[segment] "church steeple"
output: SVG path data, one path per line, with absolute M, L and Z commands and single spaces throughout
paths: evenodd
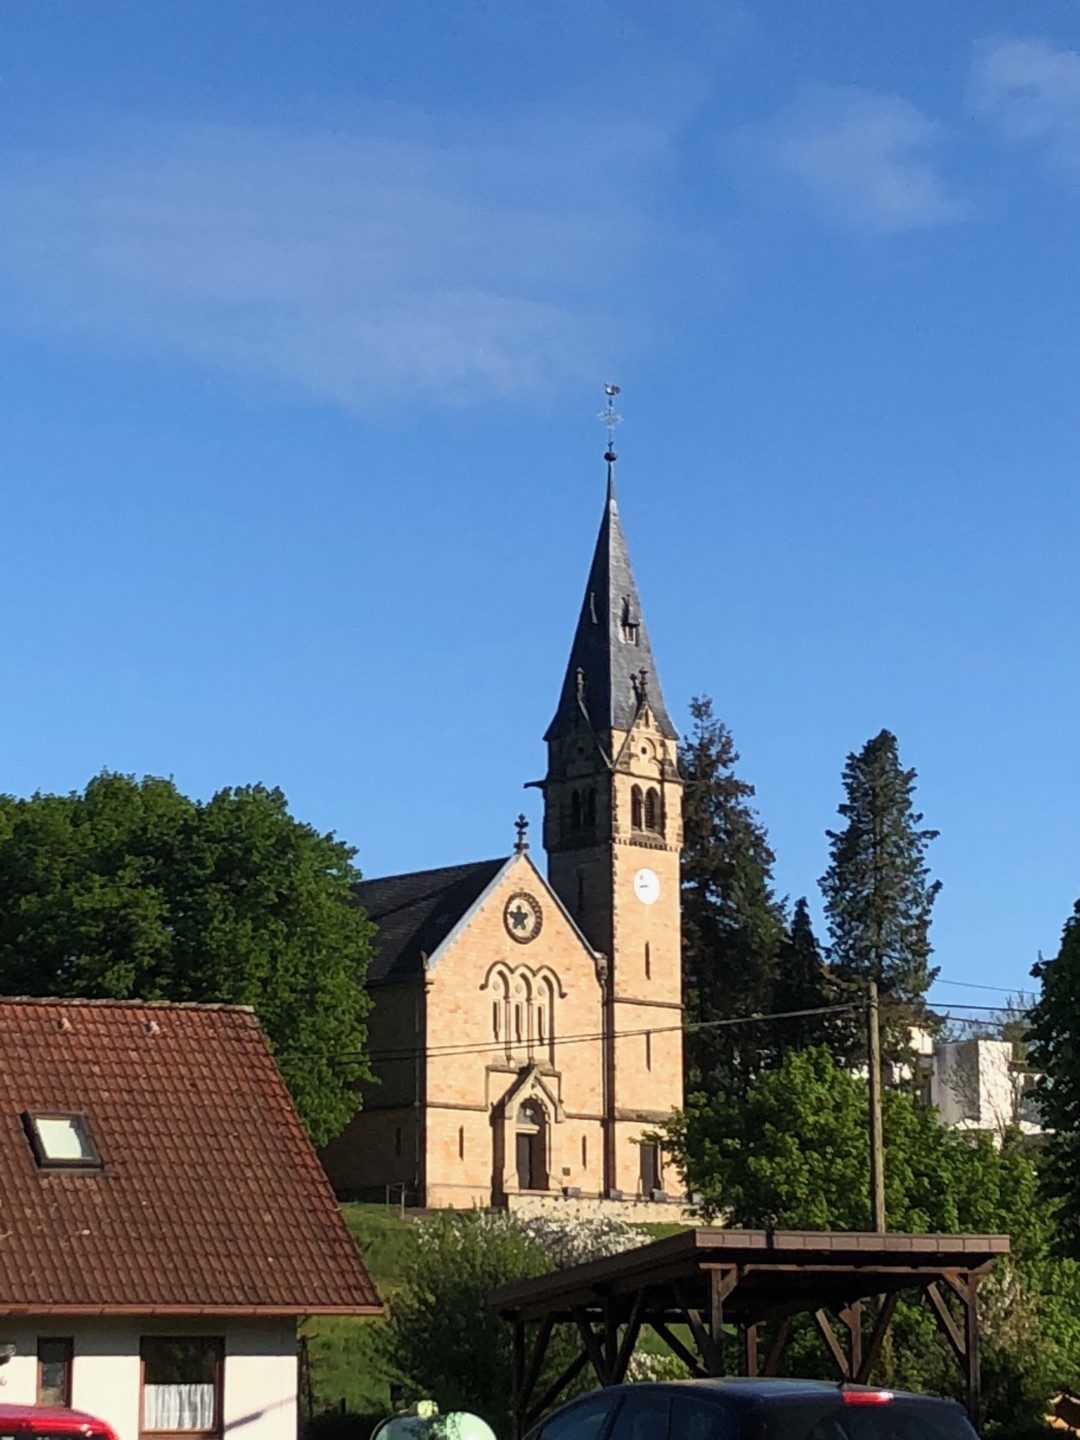
M 615 490 L 612 399 L 618 387 L 609 386 L 605 419 L 609 429 L 607 498 L 556 714 L 547 730 L 548 766 L 544 782 L 544 839 L 550 882 L 596 953 L 603 1002 L 601 1111 L 603 1120 L 605 1190 L 649 1196 L 659 1185 L 659 1158 L 649 1137 L 659 1120 L 682 1103 L 680 872 L 682 837 L 682 788 L 674 728 L 665 706 L 620 519 Z
M 615 491 L 614 451 L 609 448 L 607 497 L 574 640 L 556 712 L 544 738 L 549 742 L 565 737 L 585 719 L 597 740 L 613 730 L 629 731 L 646 703 L 658 731 L 672 741 L 677 735 L 666 710 L 619 515 Z

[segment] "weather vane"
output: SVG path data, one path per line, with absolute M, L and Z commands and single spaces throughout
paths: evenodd
M 599 416 L 606 426 L 607 432 L 608 449 L 605 458 L 610 462 L 615 460 L 614 443 L 614 433 L 616 428 L 622 421 L 622 417 L 615 411 L 615 399 L 620 393 L 621 388 L 618 384 L 607 383 L 604 388 L 607 399 L 606 407 Z

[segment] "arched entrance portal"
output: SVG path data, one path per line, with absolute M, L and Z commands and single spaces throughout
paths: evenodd
M 547 1122 L 543 1107 L 533 1098 L 523 1102 L 518 1109 L 516 1119 L 516 1166 L 519 1191 L 548 1190 L 547 1153 Z

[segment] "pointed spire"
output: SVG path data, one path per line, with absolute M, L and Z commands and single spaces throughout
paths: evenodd
M 607 453 L 607 496 L 581 612 L 557 710 L 544 739 L 560 739 L 586 720 L 597 737 L 612 729 L 627 731 L 632 727 L 641 706 L 647 703 L 659 731 L 673 740 L 678 737 L 664 703 L 618 511 L 615 492 L 615 454 L 612 443 L 613 430 L 619 419 L 612 405 L 619 386 L 605 386 L 609 404 L 602 416 L 609 429 Z

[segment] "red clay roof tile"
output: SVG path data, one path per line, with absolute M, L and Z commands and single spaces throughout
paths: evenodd
M 252 1012 L 239 1007 L 54 1000 L 0 1000 L 0 1279 L 0 1314 L 81 1312 L 289 1314 L 378 1312 L 379 1300 Z M 104 1164 L 99 1173 L 39 1169 L 23 1125 L 25 1111 L 85 1113 Z

